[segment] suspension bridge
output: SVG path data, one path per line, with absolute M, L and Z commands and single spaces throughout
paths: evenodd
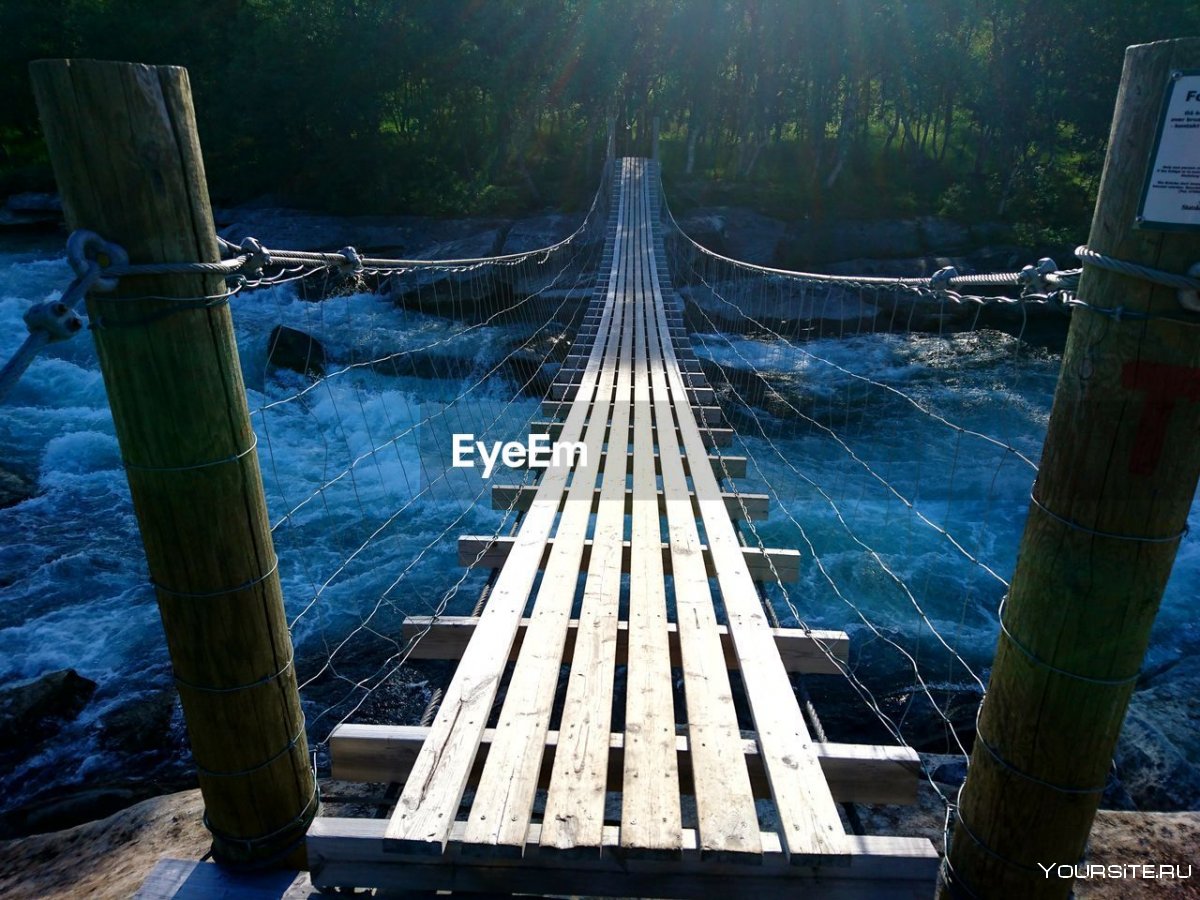
M 1190 388 L 1190 350 L 1174 336 L 1194 323 L 1196 274 L 1181 275 L 1185 241 L 1153 259 L 1108 235 L 1078 251 L 1095 284 L 1046 260 L 1005 275 L 868 278 L 785 272 L 728 259 L 691 241 L 669 214 L 655 160 L 610 158 L 593 207 L 576 233 L 547 248 L 482 259 L 408 260 L 230 244 L 214 236 L 185 72 L 173 68 L 56 60 L 34 65 L 34 82 L 73 234 L 67 249 L 78 276 L 59 300 L 36 305 L 26 317 L 32 334 L 0 376 L 2 397 L 43 347 L 82 331 L 85 296 L 204 796 L 215 856 L 227 864 L 307 866 L 314 887 L 676 896 L 926 897 L 937 879 L 965 896 L 1058 896 L 1061 886 L 1033 878 L 1028 861 L 1049 846 L 1069 856 L 1087 836 L 1077 797 L 1093 798 L 1111 759 L 1111 741 L 1081 758 L 1071 738 L 1046 737 L 1018 704 L 986 703 L 974 727 L 961 729 L 948 708 L 956 679 L 982 696 L 985 683 L 958 640 L 977 590 L 1000 641 L 991 683 L 1011 698 L 1040 685 L 1043 706 L 1066 718 L 1091 705 L 1095 691 L 1131 690 L 1143 646 L 1087 654 L 1119 633 L 1140 585 L 1165 578 L 1187 518 L 1189 478 L 1110 490 L 1119 496 L 1097 511 L 1081 472 L 1113 446 L 1132 450 L 1131 474 L 1149 479 L 1167 438 L 1164 412 L 1149 451 L 1102 402 L 1121 391 L 1161 399 L 1163 372 Z M 986 425 L 973 427 L 877 373 L 849 368 L 815 349 L 827 326 L 835 337 L 975 329 L 985 308 L 1018 309 L 1017 349 L 1032 309 L 1070 315 L 1079 346 L 1106 344 L 1107 357 L 1063 366 L 1064 380 L 1080 374 L 1068 431 L 1086 418 L 1102 454 L 1045 456 Z M 390 285 L 396 306 L 477 320 L 418 347 L 369 353 L 251 406 L 228 310 L 233 295 L 322 276 L 345 292 Z M 474 393 L 485 433 L 510 434 L 524 391 L 539 397 L 540 422 L 516 422 L 583 452 L 510 483 L 466 482 L 469 496 L 433 510 L 451 474 L 405 465 L 401 445 L 457 421 Z M 896 721 L 850 663 L 847 633 L 807 627 L 798 582 L 807 571 L 912 675 L 906 693 L 927 703 L 953 753 L 973 756 L 962 802 L 937 782 Z M 1007 463 L 1031 498 L 1027 547 L 1044 540 L 1091 560 L 1095 541 L 1130 558 L 1102 587 L 1104 606 L 1039 624 L 1039 593 L 1071 593 L 1052 580 L 1070 567 L 1026 562 L 1010 584 L 984 549 L 999 475 Z M 914 529 L 969 572 L 953 636 L 886 550 L 848 520 L 850 481 L 903 510 L 911 554 Z M 361 388 L 372 372 L 399 379 L 425 353 L 436 371 L 440 349 L 514 318 L 528 331 L 518 346 L 431 412 L 393 409 Z M 734 422 L 745 424 L 827 513 L 871 578 L 893 587 L 914 630 L 880 624 L 856 601 Z M 930 424 L 912 484 L 849 433 L 851 409 L 870 394 Z M 453 661 L 453 673 L 418 725 L 352 720 L 408 664 L 421 660 Z M 312 660 L 295 656 L 292 638 L 326 612 L 328 594 L 382 565 L 391 581 L 359 610 L 360 619 Z M 831 742 L 805 683 L 838 675 L 895 744 Z M 927 838 L 868 833 L 853 804 L 909 805 L 927 782 L 944 803 L 943 856 Z M 729 320 L 820 367 L 807 411 L 796 390 L 762 372 L 727 335 Z M 310 416 L 337 438 L 298 498 L 276 455 L 277 428 Z M 827 440 L 845 468 L 837 485 L 794 460 L 763 421 L 769 408 Z M 342 816 L 321 810 L 318 757 L 336 781 L 390 785 L 383 817 Z M 982 450 L 995 458 L 974 540 L 949 523 L 961 453 L 980 465 Z M 435 550 L 454 541 L 461 574 L 435 603 L 418 594 L 397 602 Z M 552 339 L 507 401 L 489 406 L 475 392 L 536 339 Z M 437 534 L 415 552 L 388 532 L 428 501 Z M 942 516 L 922 497 L 922 459 L 942 455 L 948 475 Z M 369 671 L 347 675 L 347 650 L 358 638 L 382 641 L 386 657 Z M 503 519 L 490 533 L 462 533 L 462 525 L 487 495 Z M 137 159 L 103 128 L 109 119 L 144 123 Z M 768 543 L 770 510 L 780 509 L 806 550 Z M 1033 826 L 1001 810 L 1007 795 L 1048 813 Z M 448 608 L 465 584 L 481 586 L 473 615 L 451 615 Z M 574 342 L 544 390 L 536 385 L 560 339 Z M 345 696 L 311 715 L 315 689 L 346 682 Z M 291 590 L 313 590 L 287 619 L 281 569 Z M 850 386 L 836 405 L 815 399 L 828 380 Z M 314 541 L 334 556 L 329 571 L 309 571 Z M 362 513 L 354 528 L 332 513 L 342 496 Z M 731 375 L 703 330 L 747 368 Z M 260 437 L 274 480 L 268 503 L 258 459 Z M 1114 390 L 1085 393 L 1095 362 Z M 374 433 L 368 405 L 377 404 L 388 434 Z M 1169 362 L 1138 369 L 1145 348 Z M 741 488 L 752 469 L 769 493 Z
M 585 462 L 549 468 L 528 499 L 517 535 L 504 543 L 485 608 L 477 619 L 429 623 L 432 630 L 470 633 L 430 729 L 341 724 L 330 737 L 334 778 L 405 784 L 389 820 L 317 818 L 307 838 L 314 885 L 505 890 L 584 894 L 790 896 L 801 882 L 832 895 L 903 896 L 931 890 L 939 858 L 927 839 L 847 835 L 835 800 L 914 796 L 920 760 L 911 748 L 823 744 L 813 738 L 792 688 L 784 653 L 795 671 L 830 671 L 827 655 L 845 654 L 845 634 L 771 628 L 754 577 L 798 569 L 795 551 L 745 548 L 730 510 L 758 499 L 720 489 L 736 460 L 719 455 L 720 417 L 695 356 L 685 342 L 681 305 L 666 276 L 656 166 L 644 159 L 619 160 L 599 285 L 546 410 L 562 418 L 560 440 L 585 444 Z M 730 671 L 738 676 L 753 731 L 741 731 Z M 510 659 L 514 660 L 494 728 L 487 725 Z M 759 806 L 770 806 L 771 827 L 761 828 Z M 623 710 L 624 729 L 613 727 L 614 702 Z M 476 556 L 467 536 L 463 556 Z

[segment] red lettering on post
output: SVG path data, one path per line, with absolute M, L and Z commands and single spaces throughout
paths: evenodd
M 1129 463 L 1129 473 L 1136 475 L 1150 475 L 1155 471 L 1163 451 L 1170 417 L 1180 399 L 1200 403 L 1200 372 L 1198 368 L 1140 361 L 1125 363 L 1122 372 L 1122 385 L 1129 390 L 1142 392 L 1145 396 L 1136 436 Z

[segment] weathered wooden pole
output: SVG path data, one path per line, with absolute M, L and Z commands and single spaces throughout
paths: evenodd
M 658 115 L 652 118 L 652 137 L 651 158 L 655 161 L 659 161 L 659 143 L 660 121 Z
M 606 145 L 606 164 L 610 171 L 615 159 L 615 140 L 616 120 L 614 116 L 610 116 L 608 120 L 608 127 Z
M 1065 898 L 1074 881 L 1066 867 L 1079 863 L 1109 774 L 1115 745 L 1200 475 L 1200 330 L 1177 321 L 1184 314 L 1176 290 L 1086 264 L 1078 297 L 1095 308 L 1074 310 L 1040 469 L 1008 601 L 953 838 L 943 897 Z M 1200 232 L 1152 230 L 1137 225 L 1144 176 L 1155 147 L 1162 101 L 1174 71 L 1200 68 L 1200 39 L 1181 39 L 1128 48 L 1088 247 L 1107 256 L 1183 275 L 1200 257 Z
M 309 760 L 275 555 L 230 312 L 221 275 L 123 276 L 115 293 L 89 295 L 88 311 L 190 737 L 216 860 L 232 863 L 303 863 L 303 837 L 319 803 Z M 183 68 L 85 60 L 44 60 L 30 65 L 32 81 L 69 228 L 91 230 L 126 249 L 131 263 L 215 261 L 219 258 L 187 73 Z M 178 298 L 216 297 L 212 303 Z

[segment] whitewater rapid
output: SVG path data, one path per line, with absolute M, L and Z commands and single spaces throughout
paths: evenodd
M 721 396 L 744 443 L 728 451 L 751 457 L 745 490 L 770 493 L 773 513 L 755 529 L 765 546 L 799 547 L 805 559 L 800 585 L 769 592 L 782 620 L 848 630 L 860 647 L 886 635 L 914 650 L 935 684 L 959 687 L 986 675 L 997 634 L 996 611 L 1014 565 L 1034 473 L 1015 453 L 1038 460 L 1059 362 L 1054 352 L 1018 347 L 1000 331 L 957 336 L 870 335 L 796 345 L 736 336 L 696 335 L 692 343 L 701 358 L 741 373 L 767 371 L 784 400 L 745 410 L 727 389 Z M 355 294 L 311 304 L 287 286 L 234 298 L 234 319 L 268 500 L 301 682 L 320 676 L 303 694 L 311 735 L 316 741 L 363 696 L 354 683 L 374 684 L 396 667 L 402 616 L 435 612 L 468 614 L 483 582 L 482 571 L 461 578 L 455 536 L 494 533 L 503 522 L 476 473 L 445 470 L 453 432 L 488 433 L 496 440 L 523 439 L 538 404 L 503 379 L 480 380 L 511 343 L 537 326 L 482 327 L 444 344 L 447 355 L 475 360 L 470 373 L 430 379 L 388 374 L 385 367 L 362 366 L 304 391 L 308 378 L 266 367 L 267 334 L 280 322 L 316 335 L 339 364 L 435 343 L 462 324 L 404 311 L 376 295 Z M 0 461 L 35 484 L 34 496 L 0 514 L 0 684 L 71 667 L 100 686 L 81 716 L 0 779 L 7 809 L 47 789 L 138 770 L 138 758 L 106 747 L 99 735 L 106 717 L 137 698 L 170 689 L 170 669 L 95 353 L 86 334 L 50 348 L 34 363 L 0 413 Z M 31 303 L 56 297 L 71 277 L 61 253 L 48 246 L 0 250 L 0 358 L 6 359 L 26 334 L 20 317 Z M 1155 629 L 1147 663 L 1153 665 L 1200 648 L 1193 598 L 1200 592 L 1200 507 L 1194 511 Z M 422 678 L 406 669 L 384 687 L 392 697 L 380 707 L 402 717 L 423 704 Z M 961 435 L 915 405 L 968 428 L 986 432 L 1005 447 Z M 930 624 L 951 644 L 961 663 L 941 649 Z M 900 397 L 847 372 L 903 390 Z M 960 550 L 915 512 L 954 536 Z

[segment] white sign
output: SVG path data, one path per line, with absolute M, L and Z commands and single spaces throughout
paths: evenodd
M 1173 73 L 1167 92 L 1155 147 L 1143 192 L 1137 223 L 1140 227 L 1167 230 L 1200 229 L 1200 71 Z

